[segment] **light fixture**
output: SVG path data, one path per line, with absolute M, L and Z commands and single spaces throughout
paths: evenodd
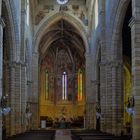
M 11 110 L 11 108 L 7 106 L 8 95 L 4 95 L 6 96 L 2 96 L 0 100 L 0 116 L 4 115 L 4 116 L 8 115 Z
M 63 5 L 67 3 L 69 1 L 67 0 L 57 0 L 57 2 L 58 4 Z

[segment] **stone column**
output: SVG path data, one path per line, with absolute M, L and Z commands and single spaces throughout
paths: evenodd
M 131 28 L 131 33 L 132 49 L 132 77 L 133 89 L 133 93 L 135 101 L 135 106 L 134 111 L 135 109 L 135 114 L 133 118 L 133 140 L 139 140 L 140 138 L 140 1 L 138 0 L 133 0 L 132 3 L 132 13 L 133 17 L 130 24 Z
M 21 70 L 21 132 L 25 132 L 26 128 L 26 119 L 28 118 L 25 118 L 26 103 L 27 101 L 27 75 L 26 71 L 27 65 L 25 61 L 25 55 L 26 49 L 25 38 L 26 40 L 25 36 L 25 32 L 26 18 L 26 0 L 22 0 L 21 3 L 21 22 L 20 26 L 21 30 L 20 29 L 21 33 L 21 37 L 20 35 L 21 41 L 20 50 L 20 54 Z M 27 61 L 29 61 L 28 59 Z
M 33 81 L 32 86 L 33 84 L 32 90 L 32 94 L 30 100 L 31 98 L 31 112 L 33 113 L 32 116 L 32 127 L 33 129 L 37 129 L 39 125 L 39 107 L 38 109 L 39 103 L 38 104 L 39 99 L 39 92 L 38 94 L 39 89 L 37 88 L 39 88 L 38 84 L 39 86 L 38 79 L 38 67 L 39 69 L 38 62 L 38 57 L 39 57 L 38 53 L 33 53 L 32 64 L 32 75 Z
M 27 65 L 23 64 L 21 66 L 21 132 L 25 132 L 26 130 L 26 123 L 25 118 L 26 120 L 25 116 L 26 108 L 27 103 L 26 105 L 27 99 L 27 79 L 26 70 L 26 66 Z
M 15 113 L 15 130 L 16 134 L 21 133 L 21 65 L 19 61 L 17 64 L 16 62 L 15 69 L 15 109 L 14 107 Z
M 99 80 L 98 80 L 91 81 L 92 85 L 91 83 L 91 88 L 93 95 L 92 96 L 94 97 L 92 107 L 93 105 L 93 112 L 94 116 L 93 121 L 94 121 L 93 126 L 94 124 L 94 129 L 96 129 L 96 107 L 98 100 L 99 102 L 98 98 L 98 94 L 100 94 L 99 87 L 98 87 L 100 83 L 99 84 Z M 100 105 L 100 102 L 99 103 Z
M 106 120 L 107 122 L 106 117 L 107 117 L 106 114 L 106 102 L 107 104 L 106 98 L 107 100 L 106 86 L 107 78 L 106 80 L 107 75 L 106 71 L 107 67 L 106 69 L 107 62 L 106 57 L 107 52 L 106 47 L 106 28 L 105 11 L 105 1 L 103 0 L 99 0 L 99 19 L 100 35 L 100 39 L 101 39 L 99 43 L 100 43 L 101 50 L 101 54 L 100 71 L 100 97 L 101 113 L 101 131 L 106 132 Z
M 100 94 L 100 98 L 101 112 L 101 131 L 106 132 L 106 62 L 102 61 L 100 64 L 100 92 L 101 90 Z
M 95 102 L 94 101 L 96 98 L 94 98 L 94 94 L 96 93 L 93 93 L 91 86 L 92 86 L 91 81 L 91 58 L 90 54 L 86 54 L 86 120 L 85 118 L 86 124 L 85 122 L 86 128 L 94 128 L 94 117 L 95 119 L 94 110 L 95 110 L 94 106 Z M 95 96 L 96 97 L 96 94 Z
M 11 102 L 11 106 L 12 110 L 10 114 L 11 114 L 11 135 L 13 135 L 18 134 L 22 132 L 21 126 L 22 122 L 22 97 L 21 92 L 22 94 L 22 89 L 24 90 L 21 83 L 22 83 L 23 79 L 22 81 L 21 75 L 22 71 L 21 65 L 23 65 L 19 62 L 12 62 L 10 69 L 11 69 L 10 73 L 11 75 L 11 79 L 10 83 L 11 81 L 10 87 L 11 85 L 11 96 L 10 94 L 11 100 L 10 98 Z
M 122 80 L 123 82 L 122 75 L 122 64 L 118 62 L 117 61 L 116 59 L 115 61 L 111 62 L 112 74 L 111 89 L 112 91 L 110 92 L 112 97 L 111 100 L 112 103 L 110 104 L 110 108 L 112 123 L 111 121 L 112 125 L 111 126 L 112 130 L 112 134 L 119 135 L 120 135 L 123 128 L 123 102 L 122 83 L 123 85 Z
M 3 93 L 3 29 L 5 26 L 4 22 L 1 17 L 1 4 L 2 6 L 1 2 L 2 4 L 1 0 L 0 1 L 0 101 Z M 0 140 L 2 140 L 2 117 L 0 117 Z
M 112 92 L 112 65 L 108 62 L 107 62 L 105 67 L 106 71 L 106 85 L 105 83 L 106 87 L 105 100 L 106 104 L 105 102 L 105 107 L 106 105 L 105 110 L 106 110 L 104 116 L 105 114 L 104 118 L 105 116 L 105 124 L 106 132 L 111 133 L 112 131 L 112 95 L 113 97 Z
M 9 82 L 11 82 L 10 86 L 11 92 L 10 98 L 11 102 L 10 100 L 11 104 L 11 106 L 12 110 L 10 114 L 11 120 L 10 128 L 11 136 L 16 134 L 15 119 L 16 121 L 15 116 L 15 109 L 16 103 L 15 90 L 16 86 L 15 88 L 15 82 L 16 84 L 15 79 L 16 67 L 16 63 L 11 63 L 10 68 L 11 81 Z

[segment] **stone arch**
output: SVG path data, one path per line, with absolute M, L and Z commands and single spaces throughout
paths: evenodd
M 56 13 L 48 18 L 46 18 L 42 21 L 38 27 L 38 28 L 35 34 L 34 43 L 35 48 L 34 51 L 35 52 L 37 53 L 38 52 L 38 48 L 42 37 L 45 33 L 46 30 L 51 26 L 61 19 L 64 19 L 65 20 L 76 28 L 79 32 L 84 42 L 86 50 L 86 53 L 90 52 L 89 51 L 89 46 L 87 38 L 87 32 L 82 22 L 77 18 L 70 14 L 63 12 L 58 12 L 60 13 Z
M 9 94 L 10 99 L 9 99 L 7 104 L 10 105 L 11 108 L 14 108 L 14 104 L 12 102 L 15 100 L 10 100 L 15 98 L 15 62 L 19 60 L 19 55 L 18 50 L 20 49 L 19 46 L 19 34 L 17 21 L 16 16 L 17 18 L 16 14 L 14 2 L 13 0 L 3 0 L 2 3 L 3 9 L 2 14 L 5 24 L 5 26 L 3 30 L 5 32 L 3 38 L 5 41 L 3 44 L 3 49 L 4 49 L 3 53 L 7 55 L 3 57 L 3 67 L 4 71 L 3 76 L 3 84 L 5 84 L 5 86 L 3 86 L 3 94 Z M 9 117 L 7 117 L 5 121 L 6 127 L 6 136 L 11 136 L 9 135 L 15 134 L 14 127 L 12 124 L 13 120 L 13 118 Z M 15 112 L 13 110 L 10 115 L 12 115 L 13 116 Z
M 11 45 L 12 43 L 11 53 L 11 57 L 12 61 L 16 61 L 19 60 L 19 54 L 20 56 L 19 52 L 20 48 L 19 47 L 19 33 L 17 19 L 16 13 L 15 8 L 16 10 L 13 0 L 5 0 L 3 1 L 5 4 L 8 12 L 8 16 L 10 23 L 9 22 L 10 26 L 12 35 L 11 38 L 12 38 L 11 43 L 12 41 Z
M 115 85 L 115 87 L 112 86 L 112 89 L 111 91 L 112 93 L 116 93 L 116 95 L 112 97 L 112 101 L 113 99 L 116 103 L 116 108 L 118 106 L 117 104 L 121 105 L 121 113 L 118 109 L 117 114 L 121 114 L 120 115 L 122 119 L 120 124 L 116 122 L 116 127 L 113 131 L 114 134 L 117 133 L 125 132 L 124 119 L 124 112 L 123 114 L 124 106 L 124 99 L 123 101 L 124 95 L 122 94 L 123 92 L 124 84 L 122 84 L 124 76 L 123 69 L 124 60 L 123 55 L 123 39 L 122 32 L 123 34 L 123 29 L 125 18 L 129 4 L 130 4 L 131 0 L 123 0 L 125 1 L 120 1 L 118 4 L 114 20 L 113 24 L 112 35 L 110 39 L 111 39 L 110 54 L 112 57 L 112 63 L 116 62 L 117 64 L 115 68 L 113 65 L 112 70 L 112 85 L 113 85 L 114 80 L 116 82 Z M 121 131 L 118 131 L 117 127 L 120 128 Z M 118 98 L 116 100 L 115 98 L 117 94 Z M 121 79 L 117 78 L 120 77 L 121 77 Z M 113 71 L 114 68 L 114 73 Z M 115 78 L 115 80 L 113 79 Z M 114 6 L 115 8 L 115 5 Z M 114 75 L 114 78 L 113 77 Z
M 120 50 L 121 46 L 119 49 L 118 47 L 119 43 L 120 40 L 121 42 L 121 37 L 120 39 L 121 34 L 121 30 L 123 26 L 123 23 L 127 9 L 128 6 L 131 0 L 123 0 L 125 1 L 121 1 L 118 6 L 118 8 L 116 14 L 114 23 L 113 28 L 111 41 L 112 53 L 115 58 L 113 59 L 117 59 L 118 53 L 117 54 L 118 50 L 117 52 L 118 49 Z M 114 6 L 116 6 L 115 4 Z

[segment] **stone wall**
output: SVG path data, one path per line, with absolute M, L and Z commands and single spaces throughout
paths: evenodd
M 99 23 L 97 28 L 87 32 L 87 27 L 83 32 L 83 25 L 79 27 L 82 35 L 85 33 L 88 39 L 87 43 L 86 62 L 86 103 L 86 128 L 95 128 L 96 124 L 96 110 L 95 110 L 97 99 L 97 95 L 99 91 L 101 96 L 100 100 L 101 112 L 101 130 L 105 132 L 114 133 L 112 134 L 120 135 L 123 128 L 123 99 L 122 95 L 123 91 L 122 82 L 122 72 L 123 68 L 122 55 L 122 40 L 121 35 L 122 31 L 122 27 L 126 10 L 130 0 L 110 0 L 102 1 L 104 0 L 99 0 Z M 33 30 L 32 20 L 36 17 L 30 17 L 30 24 L 27 26 L 26 19 L 27 14 L 25 1 L 15 0 L 5 0 L 6 5 L 10 19 L 9 21 L 11 26 L 12 40 L 8 43 L 11 43 L 11 56 L 10 71 L 11 81 L 10 85 L 11 95 L 10 102 L 12 110 L 10 114 L 10 119 L 7 119 L 10 124 L 8 132 L 12 135 L 26 131 L 26 127 L 23 123 L 25 120 L 24 114 L 26 109 L 26 103 L 30 101 L 31 108 L 31 112 L 33 112 L 33 123 L 32 128 L 38 128 L 39 124 L 38 109 L 38 92 L 39 88 L 38 83 L 38 58 L 39 60 L 38 51 L 39 39 L 33 37 L 37 35 L 32 31 L 39 31 L 37 29 Z M 132 66 L 133 94 L 135 98 L 135 115 L 133 118 L 133 139 L 138 140 L 140 136 L 139 132 L 140 128 L 140 115 L 139 104 L 140 106 L 139 93 L 139 58 L 139 45 L 140 12 L 140 4 L 139 0 L 133 0 L 132 2 L 133 18 L 130 24 L 131 28 L 132 44 Z M 2 87 L 3 59 L 2 55 L 3 49 L 3 31 L 4 23 L 1 18 L 1 0 L 0 1 L 0 92 L 0 98 L 2 95 Z M 32 67 L 27 67 L 25 59 L 26 50 L 25 46 L 29 46 L 28 54 L 30 55 L 27 60 Z M 94 4 L 92 4 L 88 14 L 89 14 L 90 25 L 89 30 L 91 26 L 92 28 L 91 21 L 95 19 L 92 17 L 93 7 Z M 43 28 L 49 23 L 45 22 L 48 18 L 44 18 L 44 24 L 41 29 L 43 31 L 37 32 L 42 34 L 40 36 L 40 39 L 46 29 L 47 28 Z M 97 62 L 98 58 L 97 51 L 100 46 L 101 52 L 101 62 Z M 2 137 L 2 119 L 0 116 L 0 140 Z M 99 79 L 97 77 L 97 72 L 100 65 L 100 83 L 96 84 Z M 98 90 L 98 84 L 100 84 L 100 90 Z M 28 45 L 26 44 L 26 40 L 28 40 Z M 74 25 L 79 25 L 80 22 L 76 22 L 79 23 Z M 32 72 L 28 73 L 29 69 Z M 33 47 L 32 42 L 35 43 Z M 32 12 L 30 15 L 34 15 Z

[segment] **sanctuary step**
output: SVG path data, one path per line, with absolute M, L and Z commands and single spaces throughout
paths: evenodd
M 71 137 L 71 131 L 69 130 L 64 129 L 60 130 L 56 130 L 55 139 L 56 140 L 72 140 Z
M 55 130 L 34 130 L 32 131 L 31 131 L 20 134 L 10 137 L 6 139 L 3 140 L 54 140 Z
M 96 130 L 80 130 L 76 131 L 78 130 L 73 130 L 72 133 L 71 138 L 72 136 L 72 140 L 129 140 L 131 139 L 127 136 L 115 136 L 111 134 L 100 132 Z

